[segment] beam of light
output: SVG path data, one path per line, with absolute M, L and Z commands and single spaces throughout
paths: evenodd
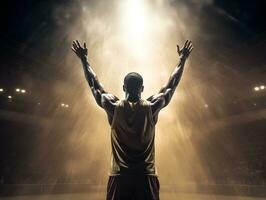
M 141 37 L 141 35 L 145 34 L 146 29 L 148 25 L 147 18 L 147 16 L 145 12 L 145 7 L 144 2 L 146 1 L 138 0 L 126 0 L 124 1 L 123 2 L 122 0 L 124 13 L 123 12 L 124 17 L 121 19 L 124 19 L 124 25 L 126 30 L 127 30 L 130 37 Z
M 124 45 L 126 49 L 127 57 L 131 57 L 131 60 L 135 60 L 135 62 L 144 62 L 146 57 L 147 59 L 150 55 L 148 41 L 148 35 L 151 36 L 150 33 L 152 23 L 150 19 L 151 17 L 148 12 L 146 1 L 136 0 L 127 0 L 121 1 L 120 20 L 120 27 L 122 34 L 122 38 Z
M 177 63 L 173 63 L 171 59 L 167 61 L 166 56 L 174 56 L 178 57 L 175 50 L 175 44 L 179 41 L 181 41 L 180 32 L 177 32 L 175 36 L 169 39 L 169 33 L 175 31 L 176 27 L 174 26 L 174 22 L 182 24 L 179 19 L 173 20 L 167 12 L 163 8 L 162 1 L 158 1 L 156 4 L 146 0 L 124 0 L 119 2 L 119 14 L 118 25 L 119 39 L 124 51 L 123 54 L 125 60 L 123 74 L 133 71 L 137 71 L 144 77 L 145 85 L 144 95 L 146 91 L 153 90 L 157 87 L 159 89 L 165 80 L 167 80 L 172 70 L 168 68 L 173 66 Z M 171 40 L 172 40 L 171 53 L 167 54 L 162 54 L 163 45 L 167 44 Z M 154 84 L 154 79 L 158 80 L 158 84 Z M 149 86 L 153 85 L 153 87 Z

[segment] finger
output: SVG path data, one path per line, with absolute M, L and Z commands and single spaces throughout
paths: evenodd
M 78 48 L 76 43 L 74 42 L 76 41 L 73 41 L 73 45 L 72 45 L 76 51 L 77 47 Z
M 187 46 L 188 49 L 191 45 L 191 41 L 188 41 Z
M 190 42 L 191 41 L 187 40 L 186 48 L 188 48 L 190 44 Z
M 76 53 L 76 51 L 72 46 L 71 50 L 75 53 Z
M 187 46 L 188 41 L 187 39 L 183 47 L 184 48 L 188 47 Z
M 192 46 L 191 44 L 187 46 L 188 51 Z
M 75 50 L 77 50 L 77 47 L 74 43 L 72 46 L 74 49 Z
M 180 53 L 180 48 L 178 44 L 177 47 L 177 52 Z
M 190 54 L 194 48 L 192 47 L 193 48 L 189 49 Z
M 192 51 L 193 47 L 192 44 L 189 48 L 189 51 Z
M 86 46 L 86 42 L 84 42 L 84 46 L 85 50 L 87 47 Z
M 81 48 L 80 43 L 79 44 L 78 40 L 76 40 L 77 45 L 80 49 Z
M 73 44 L 75 44 L 77 46 L 76 40 L 73 40 Z
M 190 40 L 187 45 L 187 49 L 188 47 L 189 49 L 192 44 L 192 42 Z
M 189 48 L 193 47 L 192 42 L 190 40 L 189 47 Z

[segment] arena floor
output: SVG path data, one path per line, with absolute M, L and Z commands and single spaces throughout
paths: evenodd
M 19 196 L 9 197 L 0 197 L 0 199 L 5 200 L 74 200 L 72 199 L 79 200 L 105 200 L 104 195 L 103 193 L 92 192 L 92 193 L 71 194 L 63 194 L 43 195 Z M 196 194 L 192 194 L 172 193 L 163 193 L 162 191 L 161 196 L 161 200 L 213 200 L 262 200 L 266 198 L 264 197 L 250 197 L 232 196 L 216 195 Z

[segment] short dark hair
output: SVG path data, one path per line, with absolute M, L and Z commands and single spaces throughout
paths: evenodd
M 135 72 L 131 72 L 127 74 L 124 79 L 124 85 L 128 93 L 130 93 L 134 94 L 138 93 L 141 88 L 143 84 L 143 79 L 141 75 Z

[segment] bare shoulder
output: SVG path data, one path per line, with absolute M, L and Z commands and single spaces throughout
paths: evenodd
M 114 113 L 115 108 L 119 101 L 119 99 L 115 96 L 111 94 L 107 93 L 103 93 L 101 96 L 101 105 L 104 110 L 108 113 L 108 115 L 112 116 Z
M 148 102 L 149 100 L 151 107 L 152 115 L 154 116 L 158 114 L 161 109 L 165 106 L 165 94 L 163 93 L 159 93 L 155 95 L 154 95 L 147 99 Z
M 115 95 L 108 93 L 104 93 L 101 95 L 102 101 L 102 102 L 105 101 L 103 102 L 108 102 L 115 103 L 119 101 L 119 100 Z
M 164 93 L 159 93 L 154 95 L 153 95 L 148 98 L 147 101 L 150 101 L 152 103 L 157 102 L 155 101 L 162 100 L 164 97 Z

